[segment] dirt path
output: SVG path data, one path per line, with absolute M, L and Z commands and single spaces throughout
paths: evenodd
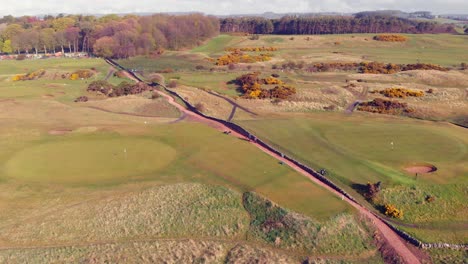
M 358 210 L 362 214 L 371 220 L 372 223 L 380 232 L 386 241 L 394 248 L 397 253 L 406 263 L 411 264 L 421 263 L 418 259 L 408 248 L 405 242 L 389 227 L 366 208 L 350 200 L 342 195 L 341 194 L 324 183 L 320 181 L 290 161 L 274 153 L 255 142 L 251 141 L 252 144 L 266 153 L 294 169 L 314 182 L 340 197 Z M 219 130 L 220 131 L 231 131 L 231 129 L 215 121 L 203 117 L 188 110 L 182 106 L 176 103 L 172 97 L 162 92 L 157 91 L 163 96 L 168 99 L 168 101 L 180 110 L 188 115 L 193 120 L 206 124 Z M 231 135 L 238 137 L 238 138 L 248 140 L 246 137 L 232 130 Z
M 230 121 L 228 122 L 232 121 L 233 118 L 236 112 L 237 108 L 238 107 L 234 105 L 228 118 L 227 121 Z
M 254 141 L 249 142 L 267 154 L 289 166 L 301 174 L 307 177 L 312 181 L 338 196 L 355 208 L 363 215 L 368 218 L 386 241 L 404 261 L 405 263 L 412 264 L 416 264 L 421 263 L 414 253 L 410 250 L 405 242 L 385 223 L 366 208 L 347 198 L 326 184 L 316 178 L 287 159 L 265 148 Z M 175 102 L 174 98 L 164 92 L 156 91 L 162 96 L 168 100 L 168 102 L 195 121 L 206 124 L 222 132 L 227 131 L 231 131 L 231 135 L 249 141 L 249 139 L 225 126 L 225 125 L 197 114 L 189 110 Z M 132 79 L 136 81 L 141 81 L 136 78 L 132 76 Z
M 112 67 L 110 67 L 108 72 L 104 80 L 107 81 L 112 75 L 113 73 L 114 75 L 115 69 Z

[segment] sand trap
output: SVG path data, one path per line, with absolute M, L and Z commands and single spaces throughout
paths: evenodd
M 431 165 L 417 165 L 413 166 L 410 166 L 405 168 L 405 171 L 414 174 L 418 173 L 419 174 L 431 173 L 437 171 L 437 169 L 435 166 Z
M 54 129 L 56 130 L 52 130 L 48 131 L 48 134 L 53 135 L 63 135 L 69 133 L 73 131 L 72 129 Z

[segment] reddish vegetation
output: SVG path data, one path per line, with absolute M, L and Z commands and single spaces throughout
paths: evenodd
M 429 70 L 448 71 L 449 69 L 438 65 L 421 63 L 403 65 L 405 64 L 394 64 L 392 63 L 386 64 L 378 62 L 363 62 L 360 64 L 359 73 L 384 74 L 391 74 L 402 71 L 417 70 Z
M 81 96 L 77 98 L 73 101 L 76 102 L 86 102 L 88 101 L 88 97 L 86 96 Z
M 296 93 L 296 89 L 293 87 L 284 85 L 282 81 L 274 77 L 261 78 L 259 77 L 260 73 L 259 72 L 255 72 L 239 76 L 235 81 L 240 87 L 244 94 L 245 98 L 255 99 L 259 98 L 261 99 L 268 98 L 272 98 L 285 99 L 292 95 Z M 266 85 L 278 85 L 271 89 L 266 89 L 261 86 L 265 84 Z
M 450 69 L 440 66 L 441 65 L 429 64 L 422 63 L 418 63 L 416 64 L 408 64 L 402 67 L 402 71 L 417 70 L 434 70 L 443 71 L 447 71 Z
M 105 95 L 109 97 L 114 97 L 143 93 L 141 92 L 152 90 L 152 87 L 144 83 L 140 82 L 135 84 L 131 84 L 126 82 L 123 82 L 117 86 L 115 86 L 105 81 L 93 81 L 88 87 L 87 91 L 94 92 L 98 92 Z
M 228 47 L 230 48 L 226 48 L 225 51 L 232 52 L 263 52 L 267 51 L 268 52 L 276 51 L 279 50 L 275 47 L 244 47 L 240 48 Z
M 371 101 L 359 103 L 357 110 L 361 111 L 365 111 L 374 113 L 387 114 L 394 114 L 392 115 L 405 114 L 412 113 L 414 110 L 408 107 L 409 106 L 405 103 L 401 103 L 397 101 L 386 100 L 378 98 L 375 99 Z
M 369 74 L 367 73 L 374 74 L 392 74 L 401 71 L 401 65 L 391 63 L 387 64 L 382 63 L 378 62 L 362 62 L 360 65 L 359 72 Z

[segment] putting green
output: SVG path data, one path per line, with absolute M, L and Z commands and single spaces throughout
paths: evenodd
M 9 177 L 36 182 L 77 184 L 81 185 L 86 184 L 108 183 L 118 182 L 123 179 L 144 176 L 163 168 L 175 159 L 177 152 L 171 147 L 160 142 L 136 137 L 117 137 L 111 134 L 108 138 L 72 138 L 39 144 L 22 150 L 13 155 L 6 163 L 6 172 Z

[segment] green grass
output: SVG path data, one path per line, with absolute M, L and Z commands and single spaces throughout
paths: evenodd
M 240 95 L 235 84 L 225 84 L 228 82 L 240 76 L 243 73 L 235 72 L 215 72 L 211 73 L 203 72 L 186 72 L 184 73 L 179 73 L 167 74 L 165 75 L 167 79 L 176 79 L 179 84 L 215 91 L 219 93 L 228 95 L 232 96 L 236 96 Z
M 19 178 L 25 181 L 76 184 L 95 184 L 112 181 L 123 181 L 130 177 L 137 177 L 141 175 L 155 174 L 159 169 L 163 168 L 173 161 L 177 154 L 174 149 L 157 141 L 134 137 L 125 137 L 107 134 L 98 136 L 72 136 L 65 139 L 61 138 L 35 144 L 17 153 L 5 163 L 7 177 Z
M 205 57 L 198 54 L 195 54 L 183 52 L 167 52 L 162 55 L 156 58 L 151 58 L 142 56 L 119 60 L 118 61 L 121 65 L 127 68 L 131 69 L 135 69 L 139 71 L 143 71 L 145 74 L 154 72 L 163 71 L 169 69 L 176 72 L 181 71 L 194 71 L 196 68 L 196 66 L 202 66 L 208 69 L 213 65 L 205 59 Z
M 467 182 L 468 154 L 467 148 L 468 144 L 463 129 L 451 125 L 437 124 L 397 118 L 376 118 L 369 120 L 364 116 L 357 115 L 345 117 L 338 114 L 322 114 L 284 119 L 272 119 L 237 121 L 248 129 L 284 152 L 317 169 L 326 168 L 331 179 L 360 199 L 360 195 L 352 188 L 353 184 L 382 181 L 384 188 L 383 198 L 380 202 L 390 202 L 407 212 L 403 222 L 434 226 L 449 230 L 455 230 L 459 224 L 452 224 L 453 221 L 463 222 L 468 212 L 464 209 L 463 202 L 465 195 L 463 189 Z M 434 164 L 438 169 L 435 173 L 419 175 L 417 179 L 404 171 L 405 167 L 414 164 L 427 164 Z M 426 195 L 436 195 L 436 202 L 429 204 L 423 202 Z M 458 242 L 467 236 L 456 237 L 447 235 L 445 240 Z M 430 233 L 419 232 L 417 237 L 431 239 Z M 412 188 L 418 189 L 418 197 L 413 197 L 407 193 L 413 193 Z M 395 142 L 392 150 L 391 142 Z M 436 188 L 433 184 L 439 184 Z
M 210 40 L 204 45 L 192 49 L 192 52 L 208 54 L 209 55 L 223 52 L 226 47 L 228 47 L 231 42 L 236 39 L 234 36 L 226 35 L 220 35 Z

